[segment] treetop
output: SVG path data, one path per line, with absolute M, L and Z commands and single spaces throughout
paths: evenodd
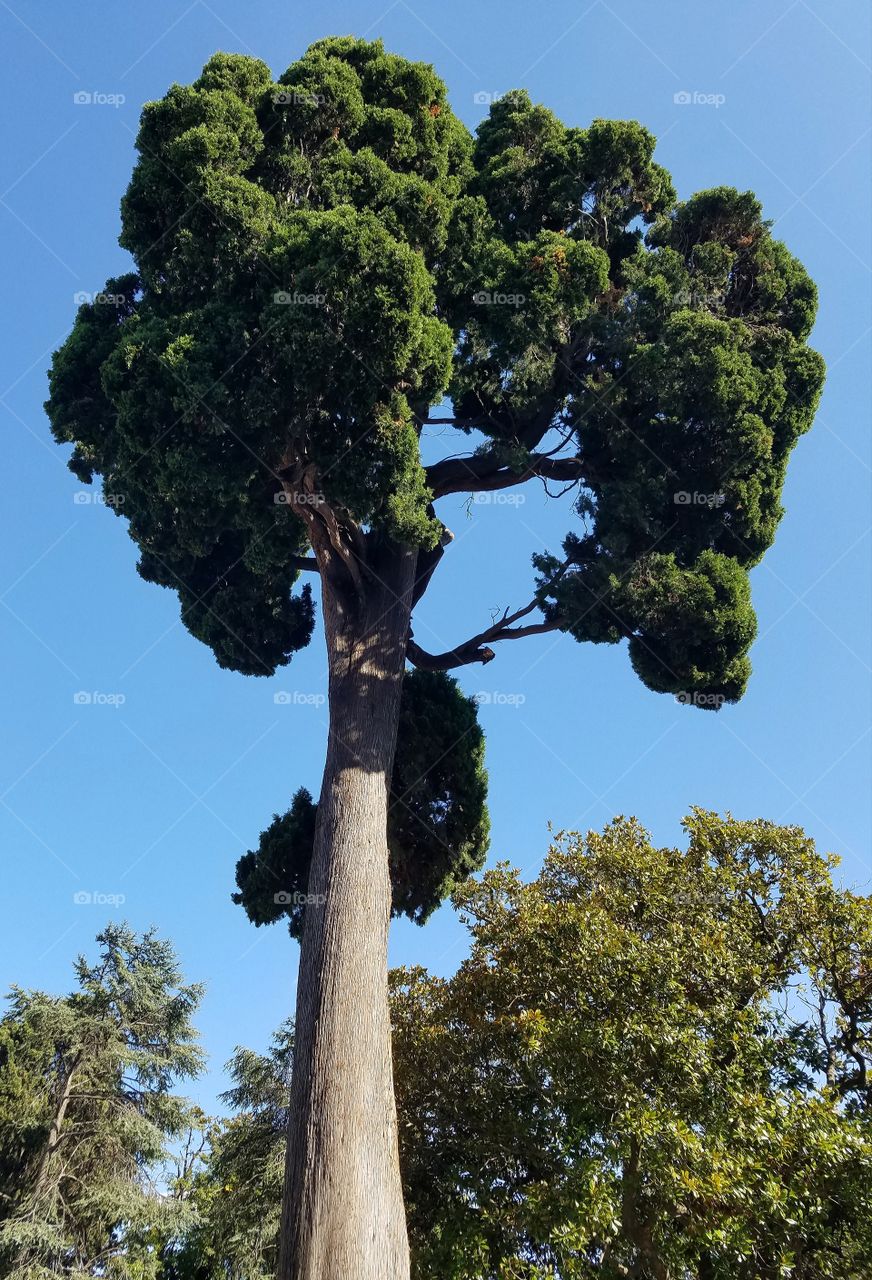
M 577 129 L 517 90 L 496 101 L 473 137 L 453 112 L 434 68 L 387 53 L 381 43 L 345 37 L 317 41 L 275 81 L 265 63 L 238 54 L 215 54 L 191 86 L 176 85 L 142 112 L 136 167 L 122 205 L 122 239 L 135 268 L 79 310 L 73 331 L 54 359 L 48 410 L 56 440 L 75 445 L 70 466 L 85 481 L 98 474 L 139 548 L 142 577 L 179 592 L 186 627 L 211 647 L 220 665 L 251 674 L 271 674 L 309 640 L 315 622 L 311 591 L 297 586 L 300 572 L 314 567 L 352 595 L 365 590 L 380 542 L 418 547 L 420 596 L 450 539 L 437 511 L 440 498 L 540 480 L 566 491 L 578 523 L 559 548 L 534 560 L 538 574 L 531 603 L 443 655 L 427 654 L 411 641 L 411 662 L 439 669 L 491 658 L 490 642 L 552 629 L 607 644 L 627 638 L 634 669 L 655 690 L 701 695 L 704 706 L 737 699 L 745 689 L 755 625 L 747 574 L 774 539 L 789 451 L 811 423 L 823 381 L 823 361 L 805 344 L 815 315 L 816 289 L 799 262 L 772 236 L 755 196 L 721 186 L 679 202 L 667 171 L 653 159 L 655 139 L 640 123 L 599 120 Z M 424 467 L 419 444 L 434 405 L 447 401 L 461 452 Z

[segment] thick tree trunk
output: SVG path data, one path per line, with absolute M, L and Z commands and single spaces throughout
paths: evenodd
M 298 978 L 295 1049 L 279 1265 L 280 1280 L 409 1280 L 409 1256 L 399 1168 L 387 988 L 387 945 L 391 895 L 386 834 L 388 789 L 393 763 L 415 562 L 415 553 L 396 547 L 385 549 L 372 567 L 377 581 L 367 580 L 365 604 L 336 591 L 324 578 L 324 613 L 329 665 L 329 742 L 319 807 Z

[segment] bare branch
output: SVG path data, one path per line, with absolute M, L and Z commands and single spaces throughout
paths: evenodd
M 538 601 L 534 600 L 510 615 L 507 610 L 498 621 L 454 649 L 435 655 L 423 650 L 410 636 L 407 649 L 407 657 L 412 664 L 420 669 L 431 670 L 446 670 L 475 663 L 487 664 L 496 656 L 489 644 L 504 640 L 520 639 L 530 635 L 541 634 L 561 629 L 561 621 L 554 619 L 518 627 L 513 625 L 538 607 Z
M 454 493 L 494 491 L 521 484 L 535 477 L 571 483 L 582 482 L 590 477 L 590 466 L 581 458 L 555 458 L 546 453 L 531 454 L 523 470 L 518 471 L 505 466 L 500 457 L 492 452 L 444 460 L 427 468 L 427 483 L 435 499 Z

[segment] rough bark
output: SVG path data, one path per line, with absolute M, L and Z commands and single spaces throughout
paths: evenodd
M 341 590 L 334 575 L 322 573 L 324 615 L 329 667 L 329 743 L 320 799 L 298 978 L 295 1047 L 279 1266 L 280 1280 L 409 1280 L 409 1257 L 399 1166 L 387 988 L 387 944 L 391 897 L 386 833 L 388 790 L 392 767 L 415 568 L 415 552 L 385 545 L 368 562 L 365 593 Z

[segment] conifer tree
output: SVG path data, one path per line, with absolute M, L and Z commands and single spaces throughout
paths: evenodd
M 147 1246 L 150 1233 L 178 1229 L 180 1204 L 159 1194 L 158 1179 L 170 1142 L 183 1131 L 190 1118 L 190 1104 L 172 1091 L 177 1081 L 198 1074 L 203 1062 L 191 1021 L 203 988 L 184 984 L 172 946 L 151 931 L 139 937 L 128 926 L 112 924 L 99 935 L 100 956 L 93 965 L 80 955 L 75 966 L 78 989 L 62 998 L 14 987 L 0 1025 L 0 1275 L 38 1278 L 60 1274 L 147 1277 L 156 1274 L 157 1257 Z
M 679 202 L 648 131 L 637 123 L 596 120 L 587 128 L 568 126 L 519 91 L 494 103 L 474 140 L 451 109 L 433 68 L 386 53 L 381 44 L 345 37 L 318 41 L 278 79 L 256 58 L 216 54 L 197 80 L 144 107 L 137 144 L 139 156 L 122 208 L 122 240 L 136 267 L 84 307 L 53 365 L 48 410 L 56 440 L 75 445 L 70 465 L 83 481 L 98 474 L 140 551 L 140 575 L 179 593 L 185 625 L 231 670 L 270 675 L 311 639 L 315 616 L 308 573 L 317 575 L 328 655 L 330 731 L 310 867 L 301 950 L 281 1274 L 299 1280 L 399 1280 L 409 1274 L 391 1075 L 386 949 L 391 902 L 388 809 L 405 665 L 434 673 L 493 659 L 497 643 L 562 630 L 580 641 L 627 644 L 633 668 L 648 687 L 716 708 L 744 692 L 755 625 L 747 574 L 774 539 L 788 454 L 811 422 L 822 382 L 822 360 L 805 344 L 815 315 L 815 288 L 800 264 L 771 234 L 755 196 L 722 187 Z M 491 620 L 445 618 L 441 630 L 458 640 L 433 654 L 413 635 L 412 612 L 452 543 L 438 508 L 445 496 L 498 490 L 535 481 L 559 485 L 577 522 L 560 547 L 538 557 L 529 600 Z M 424 467 L 419 442 L 427 422 L 446 422 L 456 429 L 459 452 Z

